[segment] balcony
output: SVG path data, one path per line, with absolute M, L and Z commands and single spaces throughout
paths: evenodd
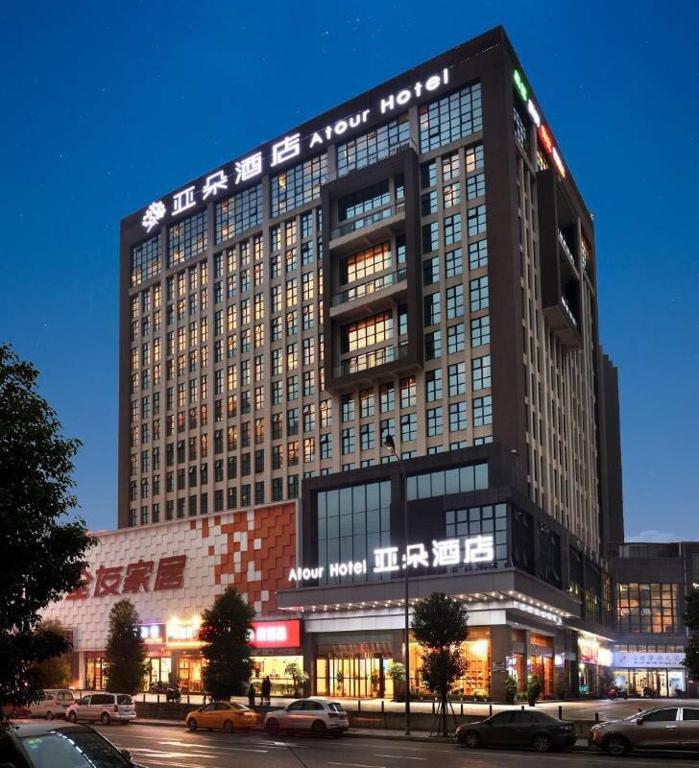
M 342 253 L 355 248 L 374 245 L 392 234 L 403 231 L 405 224 L 405 206 L 403 201 L 396 204 L 385 206 L 339 224 L 336 228 L 332 229 L 330 247 L 335 252 Z
M 557 233 L 558 237 L 558 242 L 562 251 L 566 256 L 568 260 L 570 266 L 573 270 L 576 276 L 578 273 L 577 268 L 573 254 L 562 232 L 559 229 Z
M 348 376 L 372 369 L 382 365 L 396 361 L 406 357 L 408 352 L 407 344 L 403 344 L 398 346 L 390 346 L 358 354 L 342 361 L 340 365 L 335 368 L 335 377 L 343 377 Z
M 407 269 L 403 267 L 397 270 L 379 275 L 363 282 L 341 291 L 333 296 L 330 314 L 332 318 L 342 315 L 345 320 L 351 316 L 363 314 L 368 310 L 380 309 L 390 304 L 390 300 L 397 301 L 404 295 L 407 288 Z

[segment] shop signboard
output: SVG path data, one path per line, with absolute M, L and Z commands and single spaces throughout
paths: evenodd
M 614 651 L 614 666 L 621 668 L 665 668 L 682 667 L 685 657 L 685 653 L 663 652 L 638 652 Z
M 256 648 L 272 648 L 276 649 L 291 648 L 297 648 L 301 645 L 300 636 L 300 619 L 292 620 L 266 621 L 252 621 L 253 628 L 250 638 L 251 645 Z

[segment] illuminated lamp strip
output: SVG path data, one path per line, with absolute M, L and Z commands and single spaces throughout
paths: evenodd
M 528 112 L 537 129 L 539 139 L 552 159 L 561 177 L 566 177 L 566 172 L 565 167 L 555 145 L 547 128 L 542 121 L 540 114 L 533 101 L 529 96 L 527 87 L 520 73 L 514 69 L 513 76 L 514 82 L 516 89 L 522 100 L 526 105 Z

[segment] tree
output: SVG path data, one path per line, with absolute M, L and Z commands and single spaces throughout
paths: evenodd
M 454 682 L 463 676 L 467 667 L 461 653 L 461 645 L 468 637 L 468 614 L 463 603 L 442 593 L 434 593 L 429 597 L 416 602 L 413 614 L 412 626 L 414 635 L 423 650 L 423 656 L 421 672 L 427 687 L 440 697 L 441 706 L 442 734 L 448 736 L 447 717 L 448 696 Z
M 235 588 L 229 588 L 216 598 L 212 607 L 204 612 L 202 624 L 199 631 L 199 639 L 205 643 L 202 649 L 202 653 L 208 663 L 204 671 L 204 680 L 206 691 L 215 698 L 229 698 L 233 695 L 242 695 L 249 680 L 252 668 L 250 638 L 255 611 L 245 601 Z
M 403 691 L 406 679 L 406 672 L 405 665 L 400 662 L 393 662 L 388 668 L 386 674 L 393 682 L 393 699 L 396 701 L 404 701 L 404 691 Z
M 309 680 L 309 676 L 299 664 L 293 662 L 286 665 L 284 669 L 284 673 L 286 677 L 291 678 L 294 691 L 294 696 L 298 697 L 303 694 L 303 685 Z
M 69 644 L 59 633 L 38 629 L 41 610 L 78 586 L 83 569 L 87 567 L 86 551 L 94 542 L 87 532 L 84 522 L 71 515 L 77 503 L 73 493 L 73 459 L 80 444 L 78 440 L 63 438 L 57 415 L 37 390 L 38 372 L 29 362 L 20 361 L 9 345 L 0 345 L 0 551 L 2 555 L 0 562 L 0 707 L 22 706 L 37 699 L 41 685 L 36 664 L 71 650 Z
M 50 658 L 36 664 L 35 668 L 38 674 L 38 682 L 43 689 L 60 688 L 68 687 L 71 681 L 71 668 L 70 659 L 67 654 L 62 654 Z M 46 631 L 53 632 L 65 638 L 66 632 L 62 624 L 56 620 L 43 620 L 38 627 L 39 631 Z
M 106 671 L 110 690 L 132 695 L 143 689 L 144 678 L 148 669 L 145 644 L 139 629 L 139 615 L 132 602 L 126 598 L 115 603 L 110 611 L 108 636 L 105 653 Z
M 690 677 L 695 680 L 699 679 L 699 588 L 694 587 L 687 593 L 685 601 L 686 606 L 685 611 L 685 623 L 691 634 L 685 652 L 685 659 L 683 663 L 687 669 Z

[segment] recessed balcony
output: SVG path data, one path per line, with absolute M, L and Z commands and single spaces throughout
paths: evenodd
M 395 346 L 388 346 L 353 355 L 341 361 L 340 365 L 335 368 L 335 377 L 343 377 L 353 375 L 365 371 L 372 370 L 379 366 L 399 360 L 407 356 L 408 349 L 407 344 L 403 344 Z
M 357 248 L 374 245 L 386 239 L 386 237 L 404 231 L 405 221 L 405 207 L 402 201 L 394 205 L 389 205 L 341 223 L 331 231 L 330 251 L 340 254 Z
M 403 267 L 397 270 L 379 275 L 363 282 L 351 286 L 334 295 L 330 312 L 331 317 L 344 316 L 365 313 L 367 309 L 377 309 L 386 305 L 387 300 L 399 301 L 407 289 L 407 269 Z

